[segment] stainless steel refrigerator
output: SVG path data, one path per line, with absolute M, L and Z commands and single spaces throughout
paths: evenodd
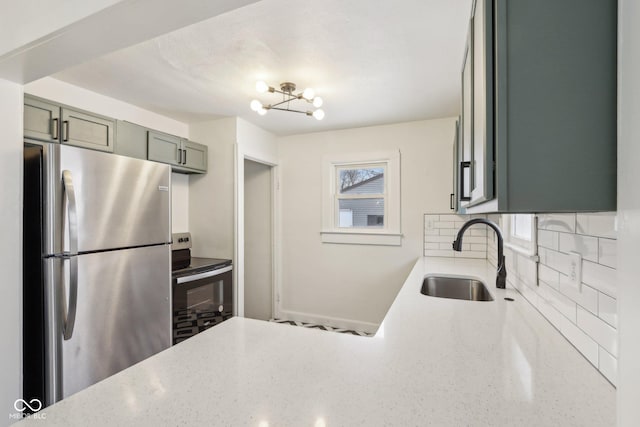
M 59 144 L 41 143 L 24 143 L 24 209 L 23 356 L 24 400 L 37 398 L 46 406 L 71 395 L 170 346 L 171 342 L 171 262 L 170 257 L 171 225 L 170 204 L 171 172 L 167 165 Z

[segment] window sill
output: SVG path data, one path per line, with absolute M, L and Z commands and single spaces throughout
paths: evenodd
M 346 244 L 368 245 L 401 246 L 403 234 L 384 231 L 368 230 L 357 231 L 351 230 L 350 231 L 334 230 L 330 231 L 326 230 L 320 232 L 322 241 L 323 243 Z

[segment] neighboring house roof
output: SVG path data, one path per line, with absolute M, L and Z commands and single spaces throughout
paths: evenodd
M 372 176 L 372 177 L 362 181 L 350 186 L 346 187 L 345 188 L 341 190 L 342 194 L 350 191 L 356 188 L 372 182 L 381 178 L 384 176 L 384 173 L 380 173 L 380 174 Z

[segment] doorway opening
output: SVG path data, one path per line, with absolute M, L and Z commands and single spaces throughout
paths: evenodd
M 270 320 L 274 314 L 274 260 L 273 205 L 273 166 L 244 158 L 244 292 L 244 316 L 250 318 L 261 320 Z

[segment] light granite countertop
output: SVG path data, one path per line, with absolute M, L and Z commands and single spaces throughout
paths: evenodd
M 39 419 L 24 419 L 20 425 L 119 425 L 154 426 L 164 425 L 267 426 L 427 426 L 614 426 L 616 418 L 615 389 L 516 291 L 495 289 L 495 270 L 484 260 L 419 258 L 374 337 L 354 336 L 236 317 L 154 356 L 41 411 Z M 420 294 L 421 281 L 426 273 L 455 274 L 481 278 L 495 298 L 494 302 L 475 302 L 429 297 Z M 503 299 L 507 296 L 516 299 L 512 303 Z

